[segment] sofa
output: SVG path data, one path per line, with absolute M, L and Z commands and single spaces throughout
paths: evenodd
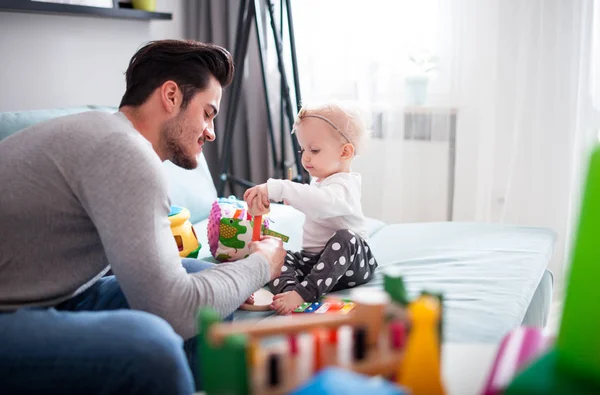
M 368 218 L 369 243 L 379 263 L 378 271 L 372 281 L 362 287 L 382 287 L 384 272 L 403 276 L 410 296 L 414 297 L 423 290 L 442 292 L 444 297 L 444 342 L 499 342 L 506 333 L 520 325 L 544 327 L 548 319 L 552 295 L 553 275 L 546 268 L 551 257 L 556 237 L 550 229 L 486 223 L 459 223 L 455 222 L 433 223 L 391 224 Z M 208 214 L 217 194 L 206 161 L 202 157 L 196 170 L 184 170 L 165 161 L 165 170 L 168 175 L 171 203 L 188 209 L 197 234 L 203 246 L 197 258 L 215 262 L 209 253 L 206 231 Z M 84 111 L 117 111 L 110 107 L 85 106 L 74 108 L 0 113 L 0 140 L 31 125 L 52 118 Z M 273 229 L 291 237 L 285 248 L 295 250 L 300 248 L 303 214 L 289 206 L 273 205 L 271 216 Z M 266 318 L 272 312 L 250 312 L 241 310 L 235 313 L 235 319 Z M 348 296 L 348 290 L 336 292 L 341 296 Z

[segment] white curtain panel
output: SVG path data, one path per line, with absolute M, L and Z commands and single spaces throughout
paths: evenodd
M 355 169 L 363 174 L 364 184 L 363 200 L 366 214 L 389 222 L 458 221 L 482 221 L 546 227 L 555 231 L 559 238 L 550 268 L 556 273 L 560 287 L 579 207 L 581 184 L 590 148 L 597 142 L 600 101 L 600 58 L 596 47 L 600 45 L 599 10 L 592 0 L 398 0 L 394 2 L 379 0 L 301 0 L 294 2 L 294 19 L 302 92 L 305 103 L 330 101 L 347 102 L 363 109 L 372 129 L 372 137 L 367 151 L 357 159 Z

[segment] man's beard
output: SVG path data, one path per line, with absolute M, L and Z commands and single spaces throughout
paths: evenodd
M 182 168 L 189 170 L 195 169 L 198 164 L 197 159 L 191 155 L 187 155 L 184 150 L 182 139 L 184 132 L 182 124 L 181 114 L 176 117 L 166 122 L 161 129 L 161 137 L 162 143 L 169 155 L 169 160 L 174 164 Z

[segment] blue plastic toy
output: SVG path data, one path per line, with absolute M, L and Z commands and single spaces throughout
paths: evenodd
M 336 394 L 355 395 L 375 394 L 380 395 L 404 395 L 408 393 L 397 386 L 386 380 L 380 378 L 367 376 L 343 369 L 334 367 L 324 369 L 316 375 L 305 385 L 290 394 L 295 395 L 332 395 Z

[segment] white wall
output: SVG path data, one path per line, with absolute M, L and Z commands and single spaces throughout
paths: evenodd
M 0 112 L 9 111 L 66 107 L 92 104 L 103 105 L 118 105 L 125 88 L 124 73 L 131 57 L 142 44 L 150 40 L 168 38 L 182 38 L 184 34 L 183 0 L 157 0 L 157 11 L 173 13 L 173 21 L 154 20 L 146 21 L 83 17 L 84 16 L 31 14 L 0 12 Z
M 390 223 L 433 222 L 447 221 L 448 215 L 448 143 L 431 141 L 412 141 L 372 139 L 364 155 L 358 156 L 353 164 L 353 170 L 362 174 L 362 197 L 364 215 Z M 388 160 L 391 156 L 395 160 Z

